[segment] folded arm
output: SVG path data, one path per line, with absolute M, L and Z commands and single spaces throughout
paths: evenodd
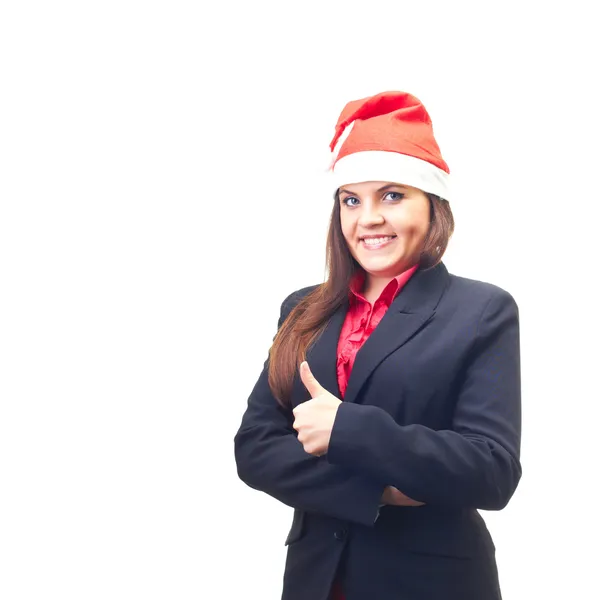
M 419 424 L 400 426 L 389 413 L 378 407 L 344 402 L 338 409 L 327 453 L 329 464 L 344 466 L 379 480 L 392 483 L 410 497 L 428 504 L 498 510 L 507 504 L 518 484 L 521 474 L 519 459 L 521 416 L 520 389 L 519 327 L 517 306 L 509 294 L 502 292 L 492 297 L 481 314 L 477 335 L 457 399 L 451 430 L 433 430 Z

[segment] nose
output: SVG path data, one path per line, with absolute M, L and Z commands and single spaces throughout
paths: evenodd
M 362 208 L 358 223 L 362 227 L 368 228 L 384 224 L 384 217 L 381 212 L 379 203 L 365 202 Z

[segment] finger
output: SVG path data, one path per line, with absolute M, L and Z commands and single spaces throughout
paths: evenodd
M 300 403 L 297 406 L 293 408 L 292 412 L 295 418 L 296 419 L 299 413 L 304 412 L 309 401 L 311 400 Z
M 314 398 L 321 394 L 325 392 L 325 390 L 314 377 L 307 362 L 305 361 L 301 363 L 300 370 L 300 376 L 303 383 L 311 395 L 312 398 Z

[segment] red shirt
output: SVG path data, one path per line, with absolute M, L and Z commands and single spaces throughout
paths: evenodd
M 350 304 L 340 335 L 337 352 L 337 374 L 339 387 L 342 398 L 344 397 L 347 384 L 357 353 L 381 320 L 392 302 L 417 269 L 416 265 L 392 280 L 385 288 L 373 306 L 360 293 L 365 280 L 365 273 L 361 271 L 353 278 L 350 287 Z
M 395 298 L 417 269 L 416 265 L 395 278 L 388 284 L 372 306 L 360 292 L 365 280 L 365 273 L 361 271 L 355 276 L 350 285 L 350 304 L 340 335 L 337 352 L 337 375 L 340 394 L 344 398 L 349 378 L 357 353 L 381 320 Z M 338 581 L 336 579 L 332 591 L 332 600 L 345 600 L 344 596 Z

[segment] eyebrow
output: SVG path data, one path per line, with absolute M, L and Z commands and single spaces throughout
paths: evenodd
M 385 190 L 393 187 L 398 188 L 407 189 L 406 187 L 400 184 L 392 183 L 383 186 L 377 190 L 377 194 Z M 342 193 L 347 193 L 353 195 L 354 195 L 354 192 L 341 188 L 338 193 L 338 195 Z

